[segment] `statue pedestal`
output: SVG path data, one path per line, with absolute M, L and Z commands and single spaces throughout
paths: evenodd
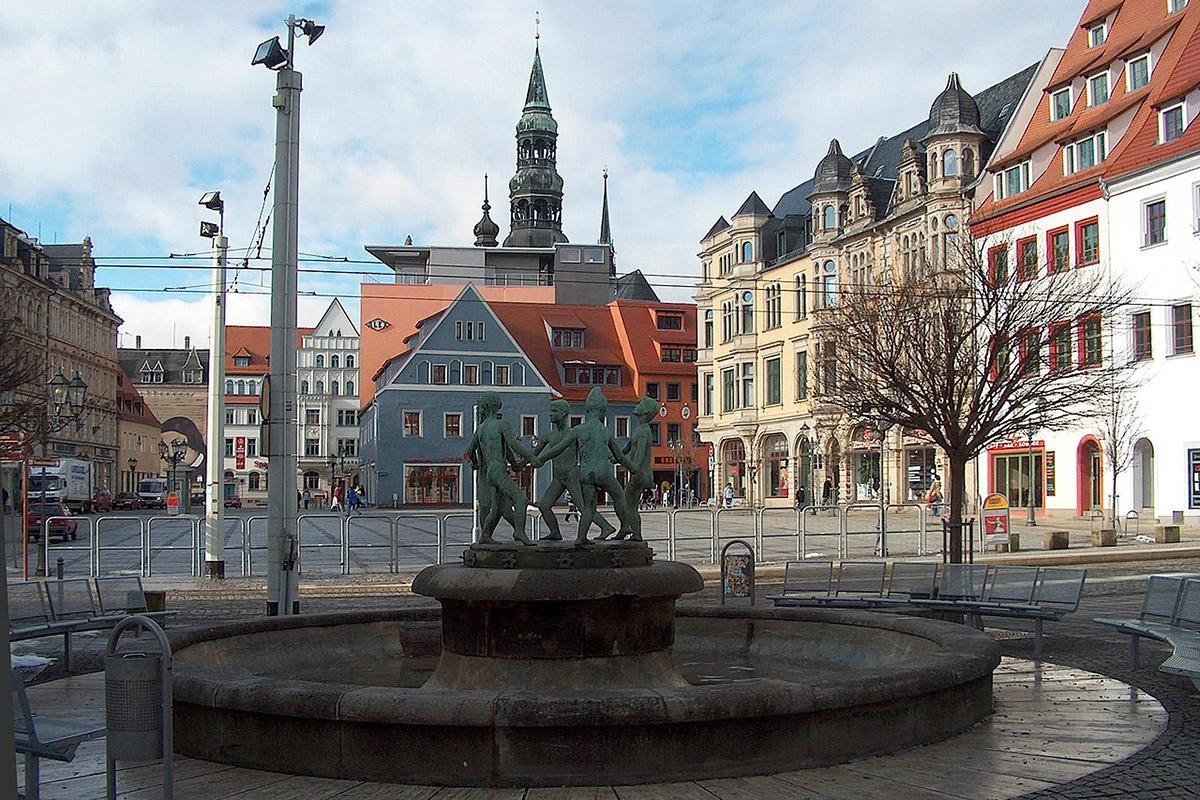
M 654 563 L 652 550 L 643 542 L 603 541 L 583 546 L 557 542 L 528 546 L 493 543 L 474 545 L 464 553 L 464 564 L 427 567 L 413 582 L 414 593 L 436 598 L 442 605 L 443 653 L 427 687 L 466 689 L 550 689 L 643 688 L 687 685 L 670 655 L 675 635 L 675 603 L 680 595 L 703 589 L 703 579 L 693 567 L 676 562 Z

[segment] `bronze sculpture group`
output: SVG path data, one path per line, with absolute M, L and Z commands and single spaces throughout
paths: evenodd
M 499 417 L 501 398 L 497 392 L 485 392 L 478 403 L 479 421 L 465 453 L 475 471 L 481 543 L 490 543 L 500 518 L 504 518 L 513 528 L 515 541 L 532 544 L 525 531 L 528 499 L 509 473 L 509 466 L 516 470 L 552 462 L 552 480 L 536 506 L 541 511 L 549 532 L 544 540 L 562 540 L 562 534 L 552 507 L 567 490 L 580 513 L 575 545 L 589 544 L 587 534 L 593 523 L 600 527 L 599 539 L 613 538 L 642 541 L 641 520 L 638 508 L 642 492 L 652 484 L 650 421 L 659 409 L 654 400 L 645 397 L 634 407 L 634 415 L 640 423 L 623 447 L 606 426 L 607 400 L 598 386 L 588 393 L 583 424 L 567 428 L 569 405 L 565 400 L 554 400 L 550 407 L 551 432 L 532 452 L 521 443 L 508 423 Z M 601 489 L 611 497 L 620 525 L 617 529 L 596 510 Z M 626 486 L 622 487 L 612 472 L 615 463 L 628 471 Z

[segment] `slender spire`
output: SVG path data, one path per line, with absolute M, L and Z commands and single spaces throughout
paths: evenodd
M 481 219 L 475 226 L 473 230 L 476 237 L 475 247 L 498 247 L 498 239 L 499 227 L 490 217 L 490 205 L 488 197 L 488 177 L 485 172 L 484 179 L 484 201 L 482 205 L 483 215 Z
M 599 243 L 612 246 L 612 239 L 610 221 L 607 186 L 608 182 L 608 171 L 606 165 L 603 170 L 603 192 L 602 215 L 600 230 Z

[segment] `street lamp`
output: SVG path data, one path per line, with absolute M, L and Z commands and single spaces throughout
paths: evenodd
M 128 459 L 129 475 L 130 473 L 129 490 L 131 492 L 136 492 L 136 469 L 138 461 L 132 457 Z
M 265 424 L 268 461 L 268 526 L 267 615 L 299 613 L 295 550 L 298 535 L 296 506 L 298 461 L 296 429 L 296 375 L 299 146 L 301 74 L 293 70 L 295 37 L 297 30 L 312 44 L 324 33 L 324 26 L 290 15 L 287 20 L 287 49 L 283 48 L 277 36 L 260 44 L 251 63 L 277 72 L 277 91 L 271 103 L 276 110 L 276 134 L 275 151 L 276 181 L 274 197 L 271 295 L 270 392 Z
M 31 421 L 31 433 L 36 434 L 40 442 L 42 459 L 40 480 L 41 502 L 44 506 L 46 499 L 48 446 L 50 434 L 55 433 L 74 423 L 78 430 L 81 424 L 88 387 L 78 370 L 69 382 L 59 368 L 47 384 L 49 402 L 39 415 Z M 46 574 L 44 556 L 47 537 L 43 537 L 43 546 L 38 548 L 37 575 Z M 28 581 L 28 531 L 23 539 L 23 578 Z M 29 492 L 23 493 L 23 509 L 22 526 L 28 517 Z M 30 474 L 29 463 L 29 448 L 27 443 L 25 450 L 25 464 L 24 471 L 27 481 Z
M 673 457 L 675 465 L 675 507 L 678 507 L 682 489 L 682 464 L 683 442 L 679 440 L 668 441 L 667 446 Z
M 201 236 L 213 240 L 213 288 L 209 364 L 207 440 L 209 444 L 206 458 L 207 476 L 205 537 L 205 572 L 210 579 L 223 579 L 225 570 L 224 553 L 224 536 L 223 459 L 217 457 L 217 443 L 224 441 L 224 386 L 225 328 L 225 272 L 227 259 L 228 241 L 223 232 L 224 203 L 218 190 L 204 194 L 199 201 L 200 206 L 218 213 L 219 223 L 201 221 Z
M 179 492 L 176 483 L 176 470 L 179 464 L 186 458 L 187 450 L 187 441 L 178 437 L 169 444 L 160 441 L 158 447 L 160 458 L 170 466 L 170 492 Z
M 1036 527 L 1035 513 L 1036 499 L 1036 492 L 1035 485 L 1036 475 L 1034 449 L 1033 443 L 1036 429 L 1032 424 L 1027 432 L 1028 438 L 1027 442 L 1029 462 L 1029 482 L 1028 489 L 1027 518 L 1026 525 L 1032 527 Z

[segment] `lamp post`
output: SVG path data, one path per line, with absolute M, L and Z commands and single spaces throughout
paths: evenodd
M 136 469 L 138 461 L 132 457 L 128 459 L 129 475 L 130 473 L 129 490 L 131 492 L 136 492 Z
M 1033 443 L 1036 430 L 1032 425 L 1028 431 L 1028 438 L 1027 442 L 1029 461 L 1029 480 L 1028 493 L 1027 516 L 1026 525 L 1032 527 L 1036 527 L 1035 513 L 1036 499 L 1036 490 L 1035 486 L 1036 474 Z
M 204 193 L 198 204 L 218 213 L 219 223 L 201 221 L 201 236 L 212 240 L 213 272 L 212 321 L 210 339 L 207 428 L 208 451 L 206 456 L 207 478 L 205 535 L 205 574 L 211 579 L 219 580 L 225 577 L 223 502 L 222 484 L 223 478 L 223 459 L 218 456 L 218 445 L 223 442 L 224 407 L 225 307 L 225 271 L 227 259 L 228 241 L 223 232 L 224 204 L 219 191 Z
M 41 501 L 44 507 L 46 498 L 48 446 L 50 434 L 55 433 L 74 423 L 78 430 L 81 424 L 88 386 L 78 371 L 69 382 L 59 368 L 47 384 L 49 402 L 40 415 L 31 421 L 33 430 L 40 442 L 42 459 L 40 479 Z M 38 563 L 36 569 L 38 575 L 46 575 L 45 546 L 48 536 L 43 538 L 42 545 L 38 549 Z M 28 530 L 23 539 L 23 578 L 28 581 Z M 27 490 L 23 494 L 22 527 L 28 517 L 29 494 Z M 28 481 L 30 470 L 28 466 L 29 450 L 28 443 L 25 450 L 25 480 Z
M 667 443 L 668 448 L 672 455 L 675 466 L 675 506 L 678 507 L 682 489 L 682 469 L 681 471 L 683 445 L 682 441 L 676 440 L 672 440 Z
M 187 452 L 187 441 L 178 437 L 172 441 L 169 446 L 164 442 L 160 442 L 158 447 L 160 458 L 169 465 L 170 480 L 169 485 L 169 493 L 178 491 L 176 484 L 176 469 L 186 456 Z
M 299 613 L 298 576 L 296 571 L 297 513 L 296 505 L 298 461 L 296 429 L 297 425 L 296 359 L 297 317 L 298 199 L 301 74 L 293 69 L 296 31 L 300 31 L 312 45 L 326 28 L 291 14 L 287 20 L 287 48 L 283 49 L 278 36 L 260 44 L 251 63 L 277 72 L 277 91 L 271 103 L 277 111 L 275 153 L 276 177 L 273 213 L 273 228 L 269 394 L 265 424 L 268 461 L 268 526 L 267 615 Z

